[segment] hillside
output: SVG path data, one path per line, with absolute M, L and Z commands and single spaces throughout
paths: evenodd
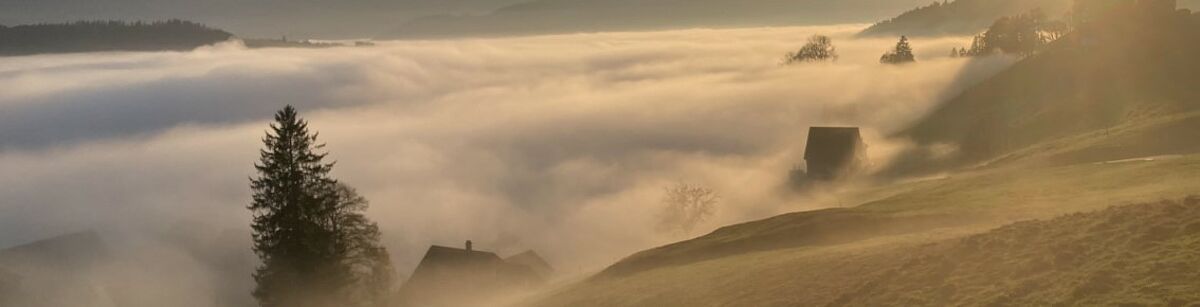
M 603 1 L 577 0 L 538 0 L 505 7 L 488 14 L 471 16 L 451 15 L 432 16 L 409 21 L 384 34 L 380 38 L 406 39 L 475 36 L 505 36 L 585 32 L 670 29 L 701 27 L 721 27 L 863 23 L 892 15 L 926 1 L 922 0 L 855 0 L 835 1 L 813 0 L 756 0 L 750 1 L 728 0 L 655 0 L 649 1 L 627 0 Z
M 896 17 L 875 24 L 861 32 L 860 36 L 933 36 L 956 35 L 974 35 L 987 28 L 992 22 L 1001 17 L 1015 15 L 1039 9 L 1050 17 L 1060 17 L 1068 12 L 1074 0 L 956 0 L 948 3 L 937 2 L 908 11 Z
M 860 35 L 868 37 L 879 36 L 918 36 L 974 35 L 985 29 L 998 18 L 1039 10 L 1052 19 L 1061 18 L 1070 13 L 1071 7 L 1075 0 L 952 0 L 954 1 L 937 2 L 912 9 L 890 19 L 881 21 L 864 30 Z M 1179 7 L 1193 10 L 1200 9 L 1200 0 L 1179 0 Z
M 938 157 L 919 149 L 909 153 L 891 171 L 905 175 L 936 172 L 942 176 L 918 181 L 900 181 L 836 196 L 851 207 L 794 213 L 723 228 L 701 237 L 633 254 L 581 283 L 565 286 L 530 300 L 529 306 L 833 306 L 1056 305 L 1165 305 L 1196 300 L 1197 285 L 1195 272 L 1200 204 L 1195 197 L 1181 203 L 1162 203 L 1105 210 L 1111 206 L 1183 198 L 1200 190 L 1200 92 L 1193 85 L 1200 77 L 1198 16 L 1177 12 L 1124 9 L 1106 16 L 949 101 L 912 127 L 897 134 L 927 147 L 950 145 L 958 150 Z M 1046 222 L 1020 222 L 1069 215 Z
M 76 22 L 63 24 L 39 24 L 8 27 L 0 26 L 0 40 L 5 43 L 0 45 L 0 55 L 24 55 L 48 53 L 64 53 L 110 51 L 184 51 L 229 40 L 233 34 L 196 23 L 178 20 L 147 23 L 138 22 L 132 23 L 113 21 Z
M 1114 205 L 1149 202 L 1165 199 L 1180 199 L 1200 190 L 1200 155 L 1182 157 L 1113 163 L 1099 163 L 1032 169 L 1010 167 L 964 173 L 943 179 L 889 185 L 842 196 L 845 202 L 859 205 L 849 208 L 784 215 L 766 220 L 728 226 L 702 237 L 642 252 L 626 258 L 600 274 L 580 283 L 566 286 L 529 301 L 529 306 L 719 306 L 728 304 L 762 306 L 825 306 L 847 293 L 863 291 L 865 285 L 885 272 L 904 267 L 905 258 L 896 255 L 917 255 L 926 243 L 944 243 L 1010 223 L 1104 209 Z M 863 217 L 856 221 L 845 216 Z
M 1110 305 L 1133 306 L 1163 305 L 1180 306 L 1200 300 L 1200 199 L 1193 197 L 1185 200 L 1112 208 L 1098 212 L 1065 216 L 1051 220 L 1017 223 L 983 234 L 922 247 L 905 254 L 899 265 L 883 272 L 838 297 L 831 305 L 876 306 L 895 304 L 910 306 L 953 306 L 1007 305 L 1011 306 L 1086 305 Z
M 0 250 L 0 293 L 8 293 L 6 297 L 0 298 L 0 303 L 11 304 L 3 306 L 27 306 L 31 307 L 52 306 L 115 306 L 109 289 L 98 286 L 95 273 L 110 256 L 111 250 L 95 232 L 84 232 L 55 237 Z
M 910 139 L 923 146 L 952 145 L 958 150 L 948 157 L 935 157 L 921 150 L 911 151 L 893 172 L 898 174 L 928 172 L 982 164 L 1025 163 L 1069 164 L 1124 159 L 1156 155 L 1200 153 L 1200 129 L 1200 93 L 1193 84 L 1200 78 L 1200 60 L 1193 55 L 1200 53 L 1200 15 L 1166 12 L 1143 15 L 1137 12 L 1124 12 L 1088 26 L 1050 46 L 1046 51 L 1023 60 L 1011 68 L 947 101 L 927 116 L 894 136 Z

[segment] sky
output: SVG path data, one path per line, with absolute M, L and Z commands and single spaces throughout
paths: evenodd
M 783 187 L 790 169 L 801 161 L 807 127 L 817 125 L 864 126 L 877 166 L 905 142 L 880 137 L 924 115 L 939 101 L 1013 63 L 1010 58 L 954 59 L 944 56 L 968 38 L 914 39 L 919 64 L 902 66 L 878 65 L 879 56 L 896 42 L 891 39 L 851 39 L 864 25 L 839 26 L 598 33 L 507 38 L 387 42 L 368 48 L 304 49 L 245 49 L 235 42 L 184 52 L 72 54 L 0 58 L 0 248 L 74 231 L 96 230 L 129 259 L 152 259 L 165 269 L 117 280 L 161 288 L 167 272 L 206 277 L 189 281 L 189 288 L 248 299 L 249 233 L 249 178 L 272 113 L 288 104 L 296 105 L 337 163 L 333 175 L 356 189 L 372 203 L 367 216 L 378 222 L 401 275 L 409 273 L 430 244 L 456 246 L 473 239 L 476 249 L 497 251 L 502 257 L 533 248 L 568 275 L 596 270 L 636 251 L 706 233 L 721 225 L 768 217 L 779 213 L 837 205 L 827 198 L 790 196 Z M 722 196 L 714 217 L 691 234 L 661 233 L 654 230 L 665 187 L 681 182 L 710 187 Z M 816 32 L 833 36 L 841 57 L 836 63 L 781 66 L 783 56 Z M 176 288 L 157 292 L 205 295 Z
M 411 18 L 442 14 L 483 14 L 505 6 L 521 2 L 522 0 L 229 0 L 0 0 L 0 24 L 9 25 L 45 22 L 66 22 L 80 20 L 113 19 L 122 20 L 159 20 L 173 18 L 192 20 L 230 31 L 243 37 L 260 38 L 276 38 L 282 35 L 307 38 L 365 38 L 390 29 Z
M 250 0 L 0 0 L 0 25 L 14 25 L 46 22 L 68 22 L 82 20 L 161 20 L 174 18 L 194 21 L 231 32 L 243 38 L 338 39 L 438 37 L 459 37 L 613 31 L 618 30 L 654 30 L 699 27 L 740 27 L 872 22 L 892 16 L 927 2 L 922 0 L 849 0 L 835 1 L 813 0 Z

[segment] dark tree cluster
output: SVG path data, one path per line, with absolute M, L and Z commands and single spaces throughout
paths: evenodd
M 169 20 L 152 22 L 96 21 L 83 21 L 68 23 L 23 25 L 8 27 L 0 26 L 0 55 L 27 55 L 32 54 L 113 51 L 155 51 L 174 50 L 183 51 L 228 40 L 234 35 L 224 31 L 208 27 L 202 24 L 180 20 Z
M 1065 22 L 1049 20 L 1039 9 L 1023 14 L 998 19 L 983 33 L 975 36 L 971 46 L 962 50 L 955 50 L 953 54 L 960 56 L 982 56 L 996 54 L 1011 54 L 1023 56 L 1028 56 L 1034 54 L 1050 43 L 1064 36 L 1069 30 Z
M 317 152 L 325 146 L 317 143 L 316 133 L 309 133 L 307 122 L 299 118 L 295 109 L 289 106 L 276 114 L 274 123 L 263 141 L 265 146 L 256 165 L 258 176 L 250 180 L 254 199 L 249 208 L 253 213 L 253 248 L 262 263 L 253 276 L 258 284 L 253 294 L 262 306 L 301 307 L 353 306 L 384 306 L 391 290 L 392 269 L 387 251 L 379 244 L 380 232 L 377 226 L 362 214 L 369 204 L 351 188 L 329 176 L 334 163 L 323 162 L 327 154 Z
M 830 37 L 822 35 L 814 35 L 808 39 L 807 43 L 797 51 L 788 53 L 784 59 L 784 64 L 814 63 L 817 62 L 836 61 L 838 58 L 837 49 Z M 902 35 L 896 46 L 881 57 L 880 62 L 884 64 L 899 64 L 912 63 L 916 62 L 915 55 L 907 37 Z
M 836 46 L 834 46 L 833 41 L 830 37 L 822 35 L 814 35 L 808 39 L 808 41 L 802 48 L 795 52 L 788 53 L 785 57 L 784 64 L 806 63 L 830 61 L 836 61 L 838 57 Z
M 899 41 L 893 49 L 882 56 L 880 62 L 884 64 L 902 64 L 915 62 L 915 55 L 907 37 L 906 36 L 902 36 Z

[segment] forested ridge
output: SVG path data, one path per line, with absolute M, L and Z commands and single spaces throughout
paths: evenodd
M 148 51 L 187 50 L 228 40 L 233 37 L 231 33 L 193 22 L 175 19 L 163 21 L 148 22 L 102 21 L 80 21 L 68 23 L 49 23 L 13 26 L 11 27 L 0 25 L 0 55 L 25 55 L 47 53 L 60 53 L 114 51 Z
M 897 35 L 918 36 L 963 35 L 975 34 L 986 28 L 995 20 L 999 18 L 1028 12 L 1032 10 L 1040 10 L 1050 17 L 1055 18 L 1059 17 L 1068 11 L 1072 2 L 1068 0 L 958 0 L 952 1 L 937 2 L 910 10 L 894 18 L 876 23 L 861 33 L 865 36 L 892 36 Z

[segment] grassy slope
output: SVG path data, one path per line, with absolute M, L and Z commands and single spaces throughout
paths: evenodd
M 1046 221 L 1021 222 L 983 234 L 923 247 L 903 255 L 903 264 L 887 270 L 855 289 L 841 295 L 833 305 L 879 306 L 896 304 L 910 306 L 988 305 L 993 306 L 1105 305 L 1138 306 L 1163 305 L 1182 306 L 1200 299 L 1200 198 L 1190 198 L 1184 201 L 1121 207 L 1088 214 L 1077 214 Z
M 970 262 L 963 265 L 988 267 L 988 271 L 962 280 L 981 283 L 972 288 L 911 289 L 925 283 L 894 273 L 906 267 L 930 265 L 929 270 L 940 271 L 938 265 L 906 260 L 912 255 L 937 255 L 938 250 L 920 246 L 933 241 L 954 246 L 955 239 L 1012 222 L 1101 209 L 1114 205 L 1185 197 L 1200 191 L 1200 127 L 1200 90 L 1193 82 L 1200 79 L 1200 46 L 1193 16 L 1157 20 L 1189 24 L 1163 31 L 1164 23 L 1141 26 L 1119 23 L 1098 25 L 1086 45 L 1068 40 L 969 90 L 902 134 L 924 145 L 947 143 L 959 146 L 958 156 L 941 165 L 931 160 L 909 161 L 909 165 L 934 165 L 929 170 L 970 167 L 947 179 L 889 185 L 843 197 L 863 200 L 857 207 L 788 214 L 770 219 L 727 227 L 699 238 L 641 252 L 619 262 L 594 278 L 550 292 L 530 302 L 535 306 L 710 306 L 733 305 L 768 306 L 809 306 L 836 303 L 879 305 L 902 301 L 914 304 L 981 303 L 967 299 L 998 299 L 1007 294 L 1017 302 L 1046 302 L 1055 295 L 1137 286 L 1142 281 L 1158 287 L 1179 287 L 1158 294 L 1200 291 L 1200 284 L 1172 284 L 1167 281 L 1112 279 L 1113 274 L 1080 267 L 1061 274 L 1042 275 L 1034 283 L 990 284 L 980 280 L 1005 280 L 1009 263 Z M 1109 302 L 1137 302 L 1153 295 L 1138 288 L 1099 298 Z M 1180 253 L 1177 248 L 1143 256 L 1152 262 L 1171 260 Z M 1103 161 L 1178 153 L 1174 158 L 1113 163 Z M 1127 253 L 1130 245 L 1103 245 L 1088 250 Z M 1060 283 L 1055 287 L 1039 287 L 1040 283 Z M 1073 229 L 1063 228 L 1053 234 L 1070 233 Z M 1065 235 L 1055 241 L 1080 239 Z M 988 261 L 981 256 L 963 261 Z M 1021 258 L 1013 263 L 1038 260 Z
M 813 222 L 824 218 L 801 213 L 727 227 L 707 236 L 643 252 L 626 259 L 595 278 L 554 291 L 530 304 L 536 306 L 716 306 L 728 304 L 769 306 L 774 305 L 823 305 L 838 299 L 839 293 L 861 290 L 863 283 L 903 264 L 897 254 L 910 253 L 922 243 L 934 242 L 979 232 L 1009 222 L 1100 209 L 1113 205 L 1181 198 L 1200 190 L 1200 156 L 1187 156 L 1169 159 L 1105 164 L 1086 164 L 1026 170 L 1019 168 L 992 169 L 959 175 L 946 179 L 896 185 L 862 193 L 891 196 L 841 211 L 871 217 L 870 222 L 907 221 L 917 217 L 939 217 L 910 232 L 850 224 L 827 224 Z M 856 238 L 814 243 L 810 237 L 842 231 L 826 224 L 880 230 Z M 773 237 L 770 247 L 744 244 Z M 984 222 L 966 225 L 963 221 Z

